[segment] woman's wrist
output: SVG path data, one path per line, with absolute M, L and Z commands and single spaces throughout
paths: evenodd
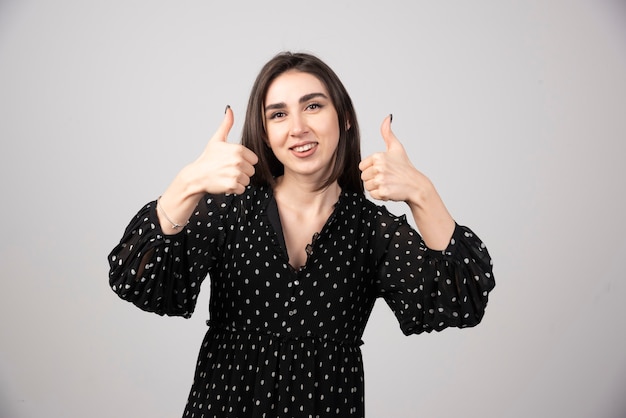
M 176 231 L 180 230 L 181 229 L 189 223 L 189 222 L 188 218 L 185 222 L 181 223 L 177 223 L 179 222 L 173 220 L 170 216 L 168 216 L 160 201 L 161 197 L 160 196 L 157 200 L 156 207 L 157 212 L 160 217 L 161 214 L 170 225 L 170 228 Z
M 455 227 L 455 222 L 446 207 L 443 201 L 432 183 L 430 181 L 421 183 L 426 186 L 411 192 L 410 199 L 406 201 L 411 210 L 416 225 L 424 241 L 428 247 L 434 250 L 442 250 L 446 248 L 450 240 Z
M 203 194 L 199 186 L 197 181 L 193 181 L 193 177 L 186 166 L 176 177 L 164 193 L 157 199 L 157 214 L 161 226 L 165 234 L 174 234 L 180 232 L 184 226 L 188 224 L 190 217 Z
M 416 175 L 411 177 L 408 195 L 406 202 L 413 211 L 427 208 L 434 199 L 440 199 L 438 194 L 432 182 L 425 176 L 417 171 Z

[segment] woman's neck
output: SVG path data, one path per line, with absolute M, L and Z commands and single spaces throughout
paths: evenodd
M 314 214 L 326 214 L 337 202 L 341 193 L 341 189 L 336 181 L 326 188 L 319 189 L 319 184 L 315 183 L 305 183 L 283 176 L 276 179 L 276 184 L 274 187 L 274 195 L 279 203 L 291 208 L 298 208 L 300 212 L 308 212 Z

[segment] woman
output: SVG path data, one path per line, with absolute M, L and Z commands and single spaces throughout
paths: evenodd
M 358 124 L 351 99 L 335 73 L 317 57 L 300 53 L 280 53 L 264 66 L 252 88 L 240 145 L 225 142 L 233 123 L 233 112 L 228 106 L 222 124 L 197 160 L 183 168 L 160 198 L 142 208 L 128 226 L 119 245 L 110 253 L 110 283 L 116 294 L 153 313 L 190 317 L 203 279 L 208 274 L 211 280 L 209 328 L 201 348 L 184 417 L 271 417 L 364 416 L 363 366 L 359 345 L 367 321 L 377 297 L 383 297 L 394 312 L 405 335 L 450 327 L 469 327 L 478 324 L 484 314 L 488 293 L 494 286 L 489 254 L 479 238 L 453 220 L 430 181 L 411 164 L 403 147 L 391 130 L 391 115 L 383 121 L 381 131 L 387 149 L 361 161 Z M 365 198 L 364 188 L 376 199 L 407 202 L 421 235 L 404 218 L 395 216 Z

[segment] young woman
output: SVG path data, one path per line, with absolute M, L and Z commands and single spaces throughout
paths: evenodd
M 233 111 L 227 107 L 224 120 L 200 157 L 182 169 L 160 198 L 144 206 L 129 224 L 118 246 L 109 254 L 111 287 L 122 298 L 149 312 L 189 317 L 194 309 L 201 283 L 208 273 L 211 279 L 209 328 L 201 348 L 184 417 L 364 417 L 364 387 L 360 340 L 377 296 L 383 297 L 394 312 L 405 335 L 451 327 L 472 327 L 481 321 L 494 282 L 489 254 L 480 239 L 469 229 L 455 223 L 429 179 L 412 165 L 403 147 L 391 130 L 391 115 L 384 119 L 381 130 L 387 150 L 361 160 L 358 123 L 351 99 L 335 73 L 317 57 L 301 53 L 281 53 L 265 64 L 252 89 L 240 144 L 225 142 L 233 123 Z M 407 202 L 419 232 L 413 229 L 403 216 L 397 217 L 365 198 L 364 187 L 375 199 Z

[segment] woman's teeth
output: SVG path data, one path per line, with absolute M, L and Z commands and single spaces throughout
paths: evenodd
M 314 143 L 310 143 L 299 146 L 291 148 L 296 152 L 304 152 L 309 150 L 313 148 L 316 144 Z

